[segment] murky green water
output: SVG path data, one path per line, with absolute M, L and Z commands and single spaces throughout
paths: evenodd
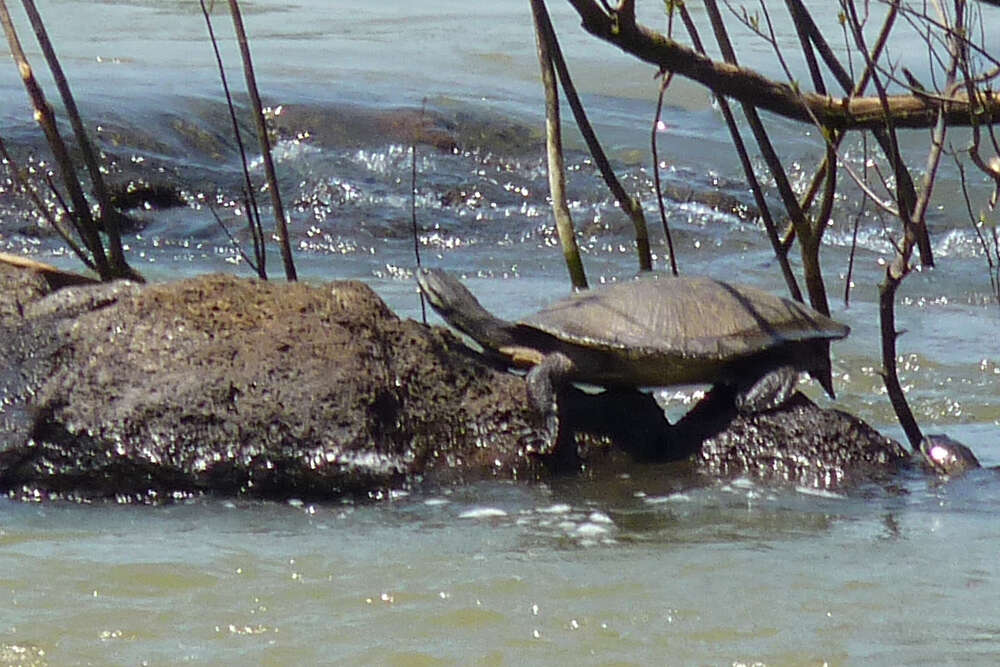
M 0 664 L 775 664 L 992 664 L 1000 651 L 1000 476 L 989 469 L 944 484 L 907 471 L 891 485 L 835 494 L 764 488 L 740 479 L 694 488 L 669 467 L 639 467 L 614 480 L 560 479 L 546 485 L 486 484 L 450 489 L 427 488 L 368 505 L 309 505 L 200 500 L 163 507 L 31 505 L 0 501 Z M 418 202 L 424 261 L 462 271 L 487 306 L 506 316 L 528 311 L 565 285 L 547 210 L 545 173 L 538 141 L 541 100 L 527 3 L 510 0 L 474 6 L 449 0 L 424 7 L 396 1 L 283 3 L 274 0 L 244 5 L 264 95 L 272 105 L 285 104 L 277 156 L 301 273 L 309 279 L 359 277 L 368 281 L 405 317 L 420 313 L 410 274 L 408 141 L 395 124 L 377 118 L 401 107 L 420 112 L 461 141 L 456 152 L 419 148 Z M 65 0 L 41 6 L 82 106 L 103 142 L 112 176 L 125 179 L 159 174 L 185 191 L 190 207 L 144 212 L 127 240 L 137 268 L 156 280 L 218 269 L 247 274 L 205 206 L 212 202 L 229 221 L 240 178 L 197 4 L 162 1 L 100 2 Z M 1000 465 L 1000 310 L 991 299 L 984 255 L 974 232 L 961 221 L 955 173 L 947 166 L 938 187 L 932 230 L 940 267 L 908 278 L 899 305 L 903 378 L 924 430 L 945 431 L 973 447 L 986 466 Z M 781 291 L 778 273 L 755 222 L 684 197 L 685 188 L 749 201 L 722 124 L 703 91 L 679 84 L 671 90 L 660 147 L 666 180 L 677 196 L 667 204 L 683 271 L 739 279 Z M 646 144 L 656 88 L 651 71 L 583 34 L 570 8 L 552 0 L 550 9 L 594 119 L 630 188 L 637 189 L 655 221 Z M 835 316 L 853 327 L 851 339 L 834 347 L 838 405 L 899 438 L 878 374 L 876 283 L 889 246 L 876 219 L 863 219 L 850 309 L 834 300 Z M 633 272 L 628 223 L 612 205 L 583 153 L 570 153 L 572 207 L 593 282 Z M 77 267 L 5 186 L 0 193 L 0 247 Z M 40 143 L 13 67 L 0 67 L 0 132 L 23 156 Z M 832 293 L 841 291 L 853 221 L 848 204 L 839 209 L 823 257 Z M 804 174 L 820 153 L 802 129 L 781 123 L 776 135 L 784 157 Z M 748 45 L 740 54 L 749 65 L 767 62 L 767 49 Z M 924 56 L 903 44 L 899 56 L 919 73 Z M 906 150 L 920 156 L 924 133 L 911 134 Z M 659 4 L 640 5 L 646 21 L 656 23 Z M 222 15 L 215 28 L 229 36 Z
M 897 664 L 988 663 L 996 651 L 996 512 L 1000 506 L 996 479 L 982 472 L 953 486 L 930 489 L 911 479 L 910 493 L 901 497 L 846 498 L 770 491 L 739 483 L 658 496 L 656 478 L 625 480 L 600 488 L 569 482 L 546 486 L 487 485 L 400 498 L 371 507 L 292 506 L 203 501 L 159 508 L 5 506 L 0 548 L 4 602 L 0 626 L 8 652 L 16 645 L 52 664 L 306 663 L 399 664 L 663 664 L 762 662 L 769 664 Z

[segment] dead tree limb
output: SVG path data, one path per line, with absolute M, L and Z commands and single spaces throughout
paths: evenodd
M 836 97 L 796 90 L 792 85 L 772 80 L 751 69 L 713 60 L 635 21 L 633 16 L 614 9 L 609 11 L 593 0 L 568 0 L 580 16 L 585 30 L 631 55 L 660 69 L 668 70 L 702 84 L 715 92 L 795 120 L 812 123 L 814 119 L 826 127 L 839 130 L 880 128 L 884 126 L 883 102 L 877 97 Z M 946 96 L 890 95 L 885 99 L 897 128 L 930 128 L 936 124 L 940 112 L 950 126 L 966 126 L 973 123 L 990 124 L 1000 122 L 1000 99 L 971 100 L 965 91 L 956 89 Z

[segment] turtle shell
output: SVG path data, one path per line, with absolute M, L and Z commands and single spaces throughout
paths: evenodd
M 726 283 L 702 277 L 648 276 L 640 279 L 580 293 L 555 303 L 519 321 L 518 326 L 539 330 L 576 349 L 576 356 L 596 353 L 608 360 L 630 361 L 637 364 L 631 374 L 645 375 L 641 363 L 669 362 L 671 380 L 680 380 L 682 376 L 711 376 L 726 365 L 795 344 L 843 338 L 849 333 L 849 328 L 801 304 L 749 286 Z

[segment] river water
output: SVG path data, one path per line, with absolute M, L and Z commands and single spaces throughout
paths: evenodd
M 0 664 L 878 664 L 992 664 L 1000 651 L 1000 475 L 988 469 L 946 482 L 905 470 L 891 485 L 838 492 L 766 487 L 741 479 L 689 487 L 661 466 L 638 466 L 612 481 L 562 477 L 547 484 L 482 483 L 462 488 L 413 490 L 370 504 L 308 505 L 202 499 L 161 507 L 0 502 Z M 529 11 L 525 1 L 417 3 L 259 0 L 244 6 L 261 88 L 282 135 L 275 154 L 301 275 L 308 280 L 365 279 L 403 316 L 419 317 L 410 237 L 409 142 L 414 122 L 443 139 L 418 148 L 418 213 L 423 261 L 461 272 L 486 305 L 506 317 L 529 311 L 567 288 L 548 209 L 540 136 L 542 107 Z M 40 6 L 88 122 L 100 140 L 112 179 L 164 182 L 183 190 L 187 206 L 139 211 L 126 240 L 133 265 L 155 281 L 214 270 L 249 275 L 209 211 L 210 204 L 236 230 L 241 173 L 198 3 L 161 0 L 53 0 Z M 899 298 L 901 372 L 914 410 L 926 432 L 945 432 L 973 447 L 986 467 L 1000 464 L 1000 309 L 992 296 L 985 252 L 967 220 L 953 165 L 944 165 L 930 221 L 939 267 L 909 276 Z M 769 247 L 745 204 L 751 202 L 719 115 L 703 90 L 680 81 L 670 88 L 658 142 L 681 269 L 783 290 Z M 657 219 L 647 147 L 656 89 L 652 71 L 584 34 L 569 7 L 551 0 L 553 18 L 587 106 L 626 186 L 642 195 L 652 225 Z M 875 286 L 891 247 L 877 217 L 861 219 L 850 308 L 832 296 L 833 315 L 853 327 L 851 338 L 833 348 L 838 405 L 901 439 L 879 377 Z M 570 131 L 570 197 L 592 283 L 634 273 L 629 224 L 613 205 Z M 0 248 L 76 269 L 77 263 L 5 183 L 0 194 Z M 13 66 L 0 68 L 0 134 L 24 161 L 41 145 Z M 846 183 L 822 254 L 831 296 L 842 292 L 857 194 Z M 781 153 L 800 182 L 822 151 L 807 128 L 772 122 Z M 910 34 L 894 45 L 896 59 L 920 75 L 926 68 L 925 47 Z M 767 48 L 742 36 L 738 42 L 742 61 L 778 76 Z M 905 136 L 907 154 L 922 164 L 926 132 Z M 235 65 L 230 24 L 216 15 L 226 61 Z M 840 34 L 834 10 L 812 2 L 829 35 Z M 639 8 L 648 24 L 662 25 L 660 2 Z M 654 223 L 652 240 L 662 269 L 663 235 Z M 776 15 L 779 40 L 795 39 L 784 18 Z M 854 140 L 843 157 L 858 165 L 860 141 Z M 975 181 L 972 194 L 983 202 L 986 186 Z M 814 384 L 805 391 L 829 405 Z M 229 81 L 244 89 L 234 66 Z

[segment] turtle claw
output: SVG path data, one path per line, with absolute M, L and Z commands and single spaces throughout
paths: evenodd
M 550 445 L 543 454 L 551 454 L 557 447 L 560 435 L 559 431 L 560 423 L 559 417 L 558 390 L 565 382 L 565 378 L 573 366 L 572 361 L 563 353 L 554 353 L 545 357 L 542 362 L 534 366 L 526 375 L 527 390 L 532 403 L 544 419 Z
M 799 371 L 790 366 L 784 366 L 776 369 L 762 376 L 747 388 L 737 392 L 734 402 L 738 412 L 744 415 L 750 415 L 774 410 L 785 404 L 795 392 L 799 379 Z

